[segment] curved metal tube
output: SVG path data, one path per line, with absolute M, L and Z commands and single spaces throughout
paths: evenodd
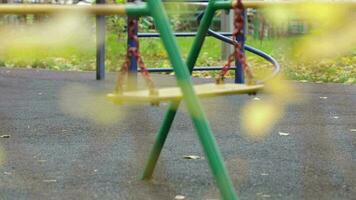
M 273 64 L 275 68 L 272 74 L 266 78 L 262 80 L 259 80 L 258 83 L 263 83 L 271 79 L 272 79 L 279 74 L 281 69 L 280 65 L 275 58 L 274 58 L 270 55 L 260 50 L 255 48 L 245 44 L 244 49 L 261 57 Z M 234 42 L 231 38 L 227 37 L 209 29 L 208 32 L 209 35 L 229 44 L 234 45 L 235 41 Z
M 257 82 L 259 83 L 263 83 L 274 78 L 275 77 L 280 73 L 281 69 L 280 65 L 275 58 L 274 58 L 270 55 L 260 50 L 248 45 L 244 45 L 244 49 L 261 57 L 273 64 L 275 68 L 271 75 L 270 75 L 266 78 L 262 80 L 258 80 Z M 234 41 L 230 38 L 223 35 L 210 29 L 208 29 L 207 34 L 224 42 L 234 45 L 235 41 Z M 200 23 L 200 21 L 203 15 L 204 15 L 204 11 L 199 13 L 198 12 L 197 19 L 198 23 Z

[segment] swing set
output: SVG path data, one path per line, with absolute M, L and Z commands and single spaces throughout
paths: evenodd
M 124 63 L 118 74 L 118 80 L 114 92 L 107 95 L 110 100 L 119 104 L 136 102 L 141 103 L 149 103 L 156 105 L 163 101 L 170 102 L 169 108 L 166 113 L 145 167 L 142 179 L 147 180 L 151 178 L 160 154 L 181 101 L 185 102 L 213 174 L 223 199 L 228 200 L 238 199 L 230 177 L 224 163 L 212 131 L 199 101 L 199 97 L 208 97 L 241 94 L 252 94 L 262 90 L 264 81 L 274 77 L 279 71 L 278 63 L 271 57 L 263 56 L 276 66 L 274 73 L 263 81 L 256 80 L 247 63 L 243 48 L 261 55 L 260 51 L 244 45 L 244 13 L 246 7 L 253 8 L 258 8 L 270 5 L 292 5 L 296 3 L 279 1 L 274 2 L 256 1 L 246 1 L 243 5 L 241 0 L 209 0 L 206 4 L 206 9 L 200 20 L 198 30 L 186 61 L 184 61 L 180 52 L 163 5 L 162 0 L 146 0 L 145 2 L 131 3 L 123 5 L 106 5 L 80 6 L 58 5 L 24 5 L 4 4 L 0 5 L 0 14 L 52 14 L 60 12 L 81 12 L 94 15 L 105 15 L 152 16 L 176 76 L 177 87 L 157 88 L 152 80 L 140 54 L 139 46 L 128 48 Z M 234 52 L 229 56 L 227 61 L 213 83 L 193 86 L 191 74 L 207 34 L 234 45 Z M 222 36 L 208 29 L 217 10 L 230 10 L 234 11 L 234 29 L 232 39 Z M 136 58 L 142 75 L 145 80 L 148 90 L 141 90 L 127 91 L 125 88 L 131 56 Z M 225 76 L 235 58 L 242 68 L 247 80 L 245 84 L 238 84 L 224 83 Z M 138 22 L 133 18 L 129 23 L 128 30 L 129 38 L 138 44 L 138 38 L 134 29 Z M 347 3 L 333 3 L 333 5 L 347 5 Z M 350 5 L 355 6 L 352 2 Z
M 163 101 L 174 101 L 181 100 L 183 97 L 182 93 L 179 87 L 173 87 L 157 89 L 153 81 L 150 76 L 149 72 L 144 63 L 139 51 L 139 42 L 137 34 L 136 36 L 137 19 L 130 19 L 128 26 L 128 38 L 136 44 L 135 46 L 129 46 L 127 52 L 124 62 L 118 75 L 115 93 L 108 94 L 108 98 L 116 103 L 121 104 L 126 102 L 130 103 L 145 102 L 149 102 L 154 105 L 158 104 Z M 253 76 L 246 61 L 245 55 L 242 50 L 243 47 L 242 42 L 238 42 L 237 37 L 244 36 L 243 31 L 244 26 L 243 7 L 241 3 L 233 9 L 235 13 L 233 38 L 232 39 L 234 47 L 234 52 L 229 56 L 227 61 L 216 78 L 216 83 L 210 84 L 195 85 L 194 88 L 198 97 L 206 97 L 227 95 L 249 93 L 254 93 L 263 88 L 263 85 L 259 84 L 258 85 L 253 82 Z M 140 71 L 147 85 L 148 89 L 146 90 L 132 91 L 124 89 L 125 81 L 128 76 L 130 64 L 133 57 L 136 61 L 137 60 Z M 248 84 L 228 84 L 224 83 L 224 79 L 225 75 L 231 67 L 232 62 L 236 60 L 234 59 L 238 57 L 238 62 L 241 63 L 243 68 L 247 75 Z
M 157 28 L 175 72 L 178 87 L 156 88 L 155 84 L 150 76 L 149 72 L 144 63 L 139 51 L 139 41 L 136 33 L 137 23 L 137 19 L 131 18 L 128 23 L 128 38 L 136 44 L 136 46 L 128 46 L 127 53 L 124 62 L 119 72 L 114 93 L 108 94 L 108 98 L 119 105 L 126 103 L 151 103 L 151 105 L 157 105 L 161 102 L 171 102 L 152 149 L 143 174 L 143 179 L 151 179 L 153 172 L 175 116 L 181 100 L 185 101 L 202 144 L 223 199 L 237 199 L 233 185 L 223 161 L 207 119 L 199 103 L 199 97 L 212 97 L 228 95 L 245 94 L 254 94 L 263 89 L 265 81 L 274 77 L 279 73 L 280 69 L 279 64 L 271 57 L 253 48 L 249 47 L 247 49 L 262 56 L 269 61 L 275 66 L 275 70 L 271 76 L 261 81 L 255 79 L 252 72 L 249 67 L 244 52 L 245 31 L 244 20 L 245 9 L 241 0 L 231 1 L 218 1 L 210 0 L 205 11 L 198 18 L 199 22 L 199 27 L 193 44 L 185 65 L 183 61 L 174 38 L 174 34 L 168 24 L 168 20 L 166 14 L 157 16 L 153 12 L 152 14 Z M 196 61 L 207 34 L 233 45 L 234 51 L 228 58 L 215 79 L 215 83 L 193 85 L 190 76 L 192 72 Z M 210 25 L 215 14 L 215 11 L 220 9 L 233 9 L 234 13 L 234 28 L 231 39 L 215 32 L 209 29 Z M 129 69 L 132 58 L 136 60 L 147 86 L 147 90 L 125 90 L 125 83 L 129 74 Z M 247 80 L 245 84 L 225 83 L 224 80 L 226 73 L 230 70 L 231 65 L 236 60 L 241 65 Z
M 136 33 L 137 19 L 130 19 L 128 26 L 128 35 L 129 39 L 135 42 L 137 46 L 129 46 L 127 52 L 124 62 L 118 74 L 117 82 L 114 93 L 108 94 L 109 99 L 118 104 L 138 102 L 141 103 L 150 103 L 157 106 L 160 102 L 167 101 L 171 103 L 158 133 L 143 174 L 143 179 L 151 179 L 153 172 L 175 116 L 181 100 L 185 100 L 200 140 L 221 193 L 223 199 L 238 199 L 235 191 L 212 132 L 206 117 L 199 102 L 199 97 L 209 97 L 239 94 L 248 94 L 255 93 L 263 89 L 263 84 L 255 80 L 253 75 L 247 63 L 245 55 L 243 52 L 243 43 L 245 35 L 244 30 L 244 7 L 241 0 L 228 2 L 227 1 L 209 1 L 204 14 L 202 16 L 196 37 L 186 63 L 182 59 L 167 17 L 163 9 L 158 9 L 162 4 L 156 2 L 157 13 L 150 7 L 153 3 L 149 1 L 147 3 L 153 17 L 163 43 L 166 49 L 175 73 L 178 87 L 170 87 L 157 89 L 144 63 L 139 51 L 139 42 Z M 216 78 L 215 83 L 196 85 L 193 86 L 190 76 L 204 41 L 205 37 L 208 32 L 213 33 L 209 28 L 216 10 L 218 10 L 218 3 L 221 3 L 225 9 L 233 9 L 234 13 L 234 28 L 232 40 L 234 50 Z M 142 75 L 147 85 L 148 90 L 125 90 L 124 86 L 128 76 L 130 63 L 132 56 L 136 59 Z M 247 78 L 247 84 L 224 83 L 225 76 L 235 59 L 240 63 Z
M 127 52 L 124 62 L 119 73 L 114 93 L 108 94 L 108 98 L 114 102 L 119 104 L 137 102 L 143 103 L 147 102 L 156 105 L 163 101 L 167 101 L 171 102 L 170 106 L 158 133 L 143 174 L 143 179 L 151 179 L 153 172 L 175 116 L 181 100 L 186 102 L 191 116 L 198 133 L 199 138 L 202 144 L 223 199 L 237 199 L 233 185 L 223 161 L 208 121 L 200 105 L 198 97 L 209 97 L 226 95 L 255 93 L 264 88 L 263 84 L 256 81 L 247 63 L 245 55 L 243 52 L 244 30 L 244 8 L 241 0 L 229 2 L 217 1 L 209 1 L 207 8 L 202 16 L 198 31 L 193 44 L 186 63 L 184 63 L 179 51 L 177 51 L 177 46 L 166 15 L 163 9 L 152 13 L 155 23 L 168 54 L 170 61 L 173 66 L 177 81 L 178 87 L 161 88 L 157 89 L 144 63 L 139 51 L 139 42 L 136 33 L 137 19 L 131 18 L 128 25 L 128 35 L 129 39 L 135 42 L 137 46 L 129 46 Z M 216 78 L 216 83 L 197 85 L 193 85 L 190 75 L 204 41 L 205 36 L 208 32 L 214 13 L 217 9 L 217 3 L 227 3 L 226 8 L 234 10 L 234 28 L 232 40 L 234 50 Z M 141 90 L 125 91 L 124 85 L 128 76 L 130 63 L 132 56 L 136 59 L 142 75 L 147 85 L 148 90 Z M 224 83 L 224 78 L 236 57 L 247 77 L 247 84 L 238 84 Z M 148 5 L 151 11 L 153 4 L 148 1 Z M 159 3 L 156 4 L 158 9 Z

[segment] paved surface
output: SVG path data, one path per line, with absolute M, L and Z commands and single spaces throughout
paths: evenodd
M 154 107 L 146 106 L 113 106 L 100 97 L 113 88 L 114 74 L 109 75 L 108 81 L 93 81 L 94 73 L 81 72 L 62 72 L 8 69 L 0 68 L 0 135 L 10 135 L 10 138 L 0 138 L 0 200 L 27 199 L 138 199 L 166 200 L 173 199 L 177 195 L 183 195 L 188 199 L 219 199 L 219 194 L 210 173 L 206 160 L 184 160 L 182 155 L 195 155 L 204 156 L 185 108 L 180 110 L 160 159 L 152 181 L 140 181 L 139 177 L 143 169 L 143 165 L 167 106 Z M 293 83 L 300 89 L 299 96 L 309 101 L 289 106 L 286 114 L 264 139 L 256 141 L 246 137 L 244 131 L 239 128 L 240 118 L 239 111 L 244 104 L 253 98 L 246 95 L 203 100 L 207 113 L 238 193 L 241 199 L 355 199 L 356 193 L 355 158 L 356 132 L 351 131 L 356 128 L 356 86 L 348 86 L 337 84 L 323 84 Z M 155 76 L 163 86 L 172 80 L 171 76 Z M 291 133 L 288 137 L 279 135 L 279 131 Z

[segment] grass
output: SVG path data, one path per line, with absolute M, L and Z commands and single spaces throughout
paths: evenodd
M 298 43 L 298 37 L 257 40 L 249 37 L 247 44 L 264 51 L 273 56 L 280 62 L 287 77 L 294 80 L 304 80 L 314 82 L 330 82 L 347 83 L 351 84 L 356 83 L 356 51 L 352 52 L 348 55 L 341 56 L 330 59 L 319 60 L 310 62 L 298 62 L 288 59 L 288 54 L 285 52 L 291 52 L 291 47 Z M 49 50 L 47 49 L 23 49 L 15 55 L 6 55 L 0 54 L 0 65 L 10 67 L 44 68 L 58 70 L 65 70 L 90 71 L 95 70 L 95 47 L 94 38 L 89 45 L 90 48 L 84 49 L 69 45 L 63 48 Z M 171 67 L 159 38 L 144 38 L 140 40 L 141 48 L 141 52 L 147 67 Z M 123 62 L 124 56 L 126 52 L 126 38 L 122 38 L 109 32 L 107 36 L 106 53 L 106 67 L 108 71 L 117 71 Z M 221 58 L 221 42 L 211 37 L 207 37 L 196 65 L 199 66 L 214 66 L 221 65 L 225 62 Z M 248 53 L 248 61 L 255 72 L 261 76 L 269 72 L 272 66 L 260 58 Z M 177 38 L 178 42 L 184 58 L 186 58 L 193 42 L 193 38 Z M 207 77 L 215 76 L 215 72 L 195 72 L 194 76 L 203 76 Z

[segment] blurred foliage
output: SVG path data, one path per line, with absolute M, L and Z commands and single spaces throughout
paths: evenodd
M 241 124 L 243 128 L 248 135 L 247 136 L 253 139 L 260 139 L 266 136 L 271 130 L 276 122 L 283 116 L 284 112 L 284 107 L 277 104 L 275 101 L 251 101 L 246 104 L 242 109 L 241 116 Z

